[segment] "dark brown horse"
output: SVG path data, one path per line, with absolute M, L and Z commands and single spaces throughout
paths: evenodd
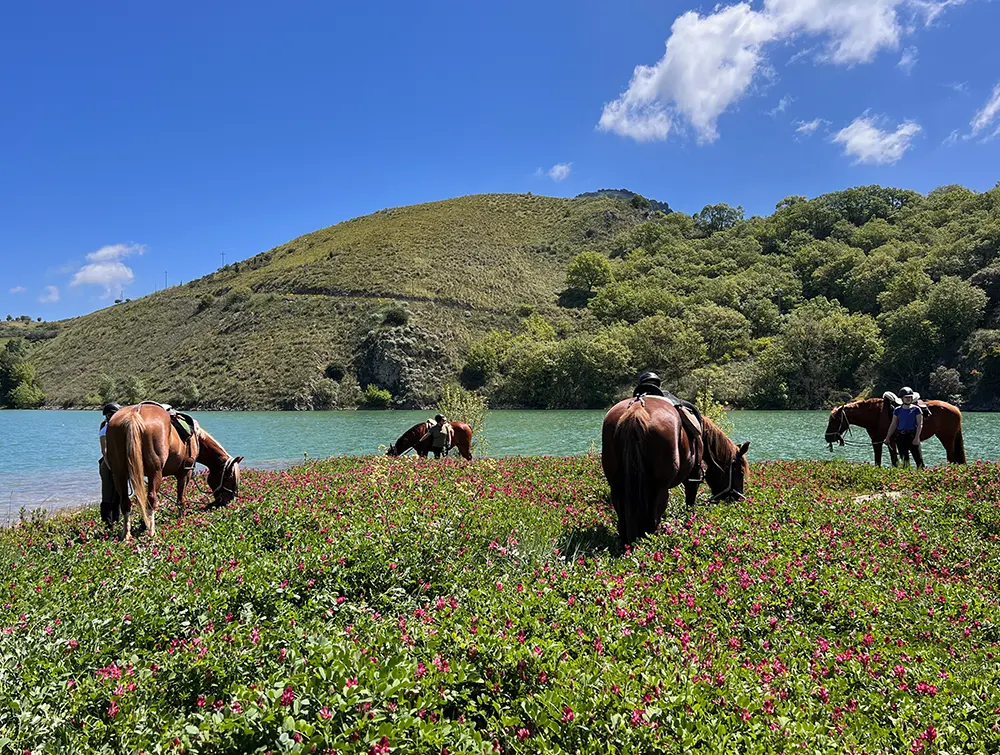
M 640 537 L 654 532 L 665 514 L 671 488 L 684 484 L 687 509 L 693 508 L 702 476 L 702 461 L 687 431 L 679 411 L 667 399 L 647 395 L 644 402 L 629 398 L 618 403 L 606 414 L 602 430 L 602 466 L 610 487 L 612 503 L 618 516 L 619 535 L 623 544 L 627 546 Z M 713 501 L 742 499 L 748 465 L 745 457 L 750 442 L 737 447 L 710 419 L 702 418 L 702 437 L 704 444 L 704 476 L 713 494 Z
M 154 403 L 122 407 L 110 420 L 107 427 L 107 457 L 122 504 L 126 540 L 131 538 L 130 520 L 131 502 L 128 489 L 131 482 L 136 502 L 151 535 L 155 537 L 155 511 L 163 476 L 174 476 L 177 481 L 177 504 L 183 509 L 185 487 L 198 461 L 209 469 L 208 482 L 216 505 L 227 504 L 237 497 L 240 477 L 239 464 L 244 457 L 231 457 L 213 437 L 199 427 L 187 443 L 183 441 L 163 408 Z
M 412 447 L 420 457 L 426 457 L 432 450 L 432 439 L 426 436 L 432 423 L 422 422 L 412 427 L 400 436 L 395 443 L 391 444 L 386 455 L 391 456 L 401 456 Z M 462 422 L 450 422 L 453 429 L 453 446 L 458 448 L 461 455 L 468 460 L 472 459 L 471 447 L 472 433 L 470 426 Z
M 851 426 L 858 426 L 866 430 L 874 452 L 875 465 L 882 466 L 882 446 L 892 420 L 893 405 L 885 398 L 871 398 L 844 404 L 831 410 L 824 439 L 829 444 L 837 443 L 844 445 Z M 925 402 L 931 410 L 930 416 L 924 418 L 921 435 L 921 441 L 936 435 L 944 447 L 948 463 L 966 464 L 966 458 L 962 428 L 962 415 L 960 410 L 953 405 L 942 401 L 930 400 Z M 889 448 L 892 466 L 898 466 L 898 456 L 894 443 Z

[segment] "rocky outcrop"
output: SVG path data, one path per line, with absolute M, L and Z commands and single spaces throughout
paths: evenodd
M 374 385 L 387 390 L 393 395 L 393 405 L 399 408 L 417 408 L 431 405 L 446 379 L 454 373 L 454 367 L 443 346 L 439 335 L 418 326 L 410 324 L 394 327 L 379 327 L 369 331 L 360 344 L 354 366 L 360 386 Z

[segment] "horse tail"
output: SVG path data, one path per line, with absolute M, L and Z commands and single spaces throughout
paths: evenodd
M 967 460 L 964 442 L 961 414 L 959 412 L 958 423 L 958 429 L 955 438 L 953 452 L 953 462 L 960 464 L 967 464 Z
M 145 425 L 139 411 L 135 410 L 126 416 L 123 421 L 125 428 L 125 446 L 129 477 L 137 505 L 147 527 L 150 525 L 144 467 L 142 441 Z
M 645 453 L 645 443 L 650 417 L 646 409 L 640 402 L 636 402 L 632 407 L 628 408 L 618 423 L 615 432 L 616 441 L 621 451 L 624 470 L 624 505 L 619 512 L 622 533 L 627 544 L 632 542 L 645 530 L 649 530 L 650 514 Z

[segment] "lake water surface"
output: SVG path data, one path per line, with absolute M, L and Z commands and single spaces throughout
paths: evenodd
M 97 411 L 0 411 L 0 521 L 17 516 L 20 508 L 57 508 L 100 500 L 97 460 L 100 454 L 97 433 L 101 418 Z M 245 467 L 280 468 L 309 458 L 376 453 L 414 424 L 428 418 L 428 412 L 337 411 L 333 412 L 195 412 L 195 417 L 233 454 L 246 456 Z M 582 454 L 599 447 L 603 411 L 496 411 L 489 414 L 485 432 L 489 456 Z M 828 413 L 820 411 L 732 411 L 728 415 L 736 428 L 735 441 L 751 440 L 750 459 L 824 459 L 840 457 L 856 461 L 872 461 L 869 448 L 838 447 L 831 456 L 822 440 Z M 964 419 L 968 459 L 1000 459 L 1000 414 L 966 413 Z M 941 464 L 945 458 L 941 444 L 934 438 L 924 446 L 927 464 Z M 856 440 L 868 441 L 864 432 L 855 431 Z

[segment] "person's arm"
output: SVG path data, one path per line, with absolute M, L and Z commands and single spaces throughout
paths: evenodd
M 895 432 L 898 422 L 898 418 L 894 415 L 889 428 L 884 442 L 888 445 L 891 441 L 892 436 Z
M 922 412 L 918 410 L 916 418 L 916 429 L 914 439 L 911 446 L 920 446 L 920 441 L 923 423 L 923 416 Z

